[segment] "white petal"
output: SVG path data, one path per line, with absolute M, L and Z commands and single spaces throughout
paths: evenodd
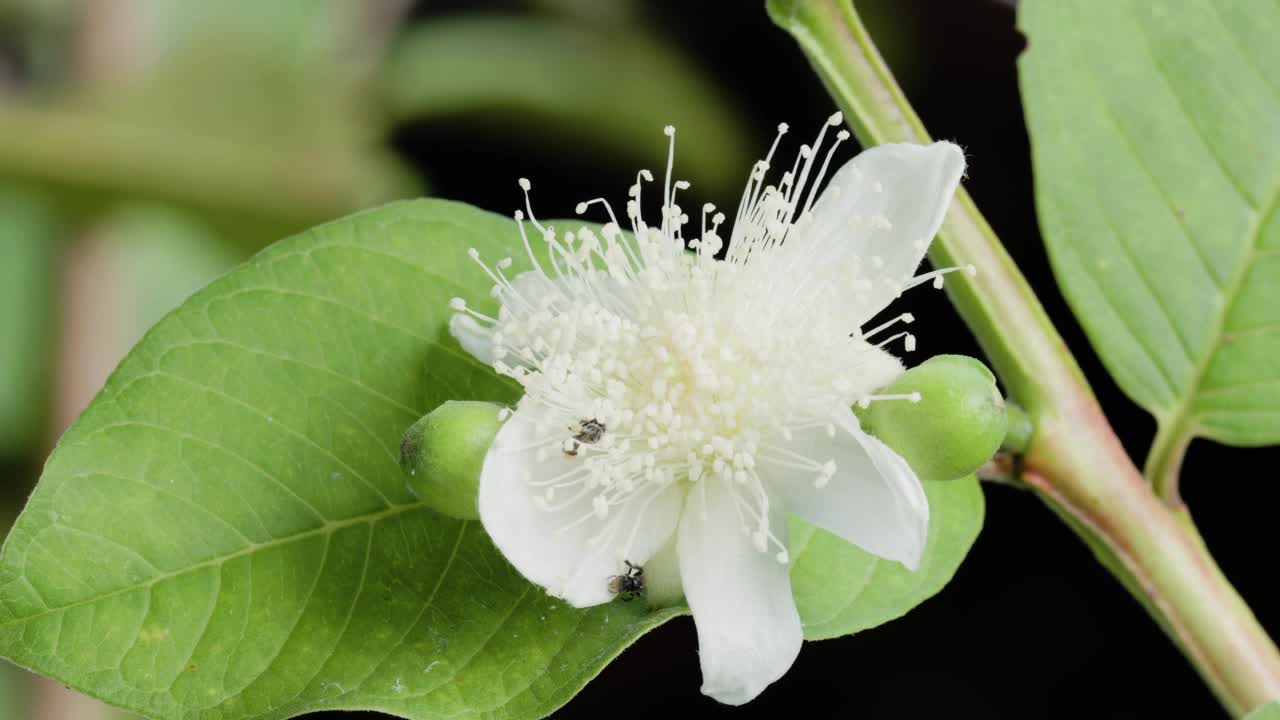
M 676 547 L 676 535 L 675 534 L 644 564 L 645 594 L 650 609 L 659 609 L 673 606 L 679 603 L 684 596 Z
M 789 669 L 798 654 L 802 639 L 801 623 L 791 592 L 789 566 L 775 559 L 776 547 L 760 553 L 742 533 L 731 489 L 723 480 L 709 478 L 700 481 L 690 490 L 678 533 L 677 549 L 684 591 L 696 625 L 703 678 L 702 692 L 724 703 L 737 705 L 751 700 Z M 771 528 L 785 535 L 785 518 L 781 510 L 774 510 Z
M 499 550 L 525 577 L 579 608 L 608 602 L 614 597 L 608 590 L 608 579 L 624 570 L 623 559 L 642 565 L 672 536 L 680 512 L 681 492 L 677 483 L 656 493 L 642 488 L 626 504 L 610 507 L 607 519 L 593 517 L 574 526 L 575 522 L 592 514 L 593 490 L 561 510 L 549 511 L 537 504 L 546 487 L 533 484 L 550 480 L 581 467 L 585 457 L 566 458 L 556 443 L 561 435 L 553 428 L 539 431 L 532 412 L 520 407 L 499 431 L 485 460 L 480 481 L 478 503 L 481 522 Z M 546 458 L 539 462 L 535 445 L 543 437 L 552 441 Z M 577 491 L 576 487 L 558 492 L 554 502 L 568 501 Z
M 495 360 L 492 340 L 493 330 L 480 324 L 477 320 L 470 316 L 462 313 L 457 313 L 450 317 L 449 326 L 450 334 L 458 341 L 464 350 L 485 365 L 492 365 Z
M 809 257 L 813 267 L 837 266 L 843 258 L 857 257 L 873 286 L 862 294 L 864 302 L 858 313 L 868 318 L 896 298 L 897 288 L 913 277 L 945 215 L 966 166 L 963 151 L 950 142 L 936 142 L 930 145 L 886 144 L 863 151 L 837 171 L 812 208 L 810 217 L 797 227 L 792 244 Z
M 816 473 L 785 468 L 763 461 L 760 470 L 762 476 L 784 503 L 788 511 L 878 556 L 900 562 L 912 570 L 917 568 L 927 539 L 929 507 L 922 485 L 907 463 L 889 447 L 861 430 L 852 412 L 843 408 L 832 419 L 837 433 L 831 438 L 823 428 L 795 431 L 787 449 L 820 463 L 832 460 L 836 465 L 836 474 L 821 488 L 814 486 Z

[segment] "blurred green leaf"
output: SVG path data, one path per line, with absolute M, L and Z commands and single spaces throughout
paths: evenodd
M 1239 0 L 1171 5 L 1139 1 L 1029 0 L 1021 4 L 1020 25 L 1029 37 L 1029 49 L 1020 62 L 1021 80 L 1032 144 L 1039 216 L 1055 272 L 1071 305 L 1109 371 L 1129 396 L 1155 415 L 1160 428 L 1152 458 L 1174 470 L 1186 441 L 1197 435 L 1240 446 L 1280 442 L 1280 164 L 1280 46 L 1280 5 Z
M 541 0 L 526 0 L 526 5 L 538 12 L 591 24 L 596 27 L 607 26 L 618 26 L 643 22 L 643 14 L 639 0 Z
M 393 116 L 402 121 L 480 114 L 504 117 L 506 124 L 541 125 L 557 138 L 571 137 L 584 144 L 584 154 L 598 146 L 627 152 L 630 158 L 652 158 L 663 145 L 662 128 L 671 123 L 688 142 L 680 145 L 681 173 L 714 197 L 735 197 L 740 192 L 749 163 L 759 149 L 750 146 L 744 126 L 723 93 L 693 64 L 673 49 L 634 29 L 621 30 L 530 18 L 485 16 L 438 19 L 416 26 L 403 36 L 387 64 L 384 89 Z
M 319 150 L 357 145 L 382 136 L 384 123 L 363 95 L 369 72 L 383 50 L 371 18 L 378 9 L 404 4 L 398 0 L 352 3 L 341 0 L 225 0 L 214 3 L 177 3 L 166 0 L 134 0 L 127 10 L 107 20 L 88 13 L 89 30 L 122 35 L 89 59 L 104 67 L 90 68 L 76 101 L 117 121 L 136 125 L 176 128 L 193 135 L 277 145 L 277 151 L 297 146 Z
M 19 455 L 32 448 L 42 436 L 48 407 L 47 393 L 52 351 L 52 328 L 54 324 L 56 259 L 59 242 L 59 225 L 48 203 L 36 194 L 0 185 L 0 457 Z
M 179 128 L 153 128 L 137 126 L 72 111 L 0 104 L 0 180 L 11 179 L 36 186 L 55 198 L 63 213 L 86 220 L 120 202 L 149 202 L 178 205 L 195 214 L 221 234 L 254 249 L 274 237 L 350 211 L 408 193 L 416 181 L 399 161 L 382 149 L 352 154 L 341 149 L 330 152 L 279 152 L 275 147 L 192 135 Z
M 223 235 L 254 249 L 277 237 L 352 211 L 418 193 L 421 187 L 410 168 L 384 146 L 388 123 L 377 104 L 369 101 L 369 82 L 405 3 L 400 0 L 354 3 L 339 0 L 262 2 L 175 3 L 164 0 L 136 0 L 107 12 L 99 3 L 78 4 L 77 77 L 65 87 L 36 89 L 0 106 L 0 177 L 40 186 L 68 212 L 88 218 L 118 202 L 156 202 L 183 206 Z
M 35 83 L 53 83 L 66 74 L 69 57 L 68 48 L 73 42 L 73 6 L 76 0 L 0 0 L 0 38 L 11 57 L 0 58 L 0 95 L 10 90 L 6 85 L 17 85 L 20 80 Z M 12 60 L 12 66 L 5 68 L 6 62 Z
M 96 227 L 95 234 L 105 239 L 110 257 L 110 271 L 125 304 L 122 331 L 126 333 L 125 346 L 129 347 L 142 337 L 143 333 L 192 294 L 234 266 L 241 257 L 227 248 L 210 229 L 180 211 L 159 206 L 132 206 L 112 212 Z

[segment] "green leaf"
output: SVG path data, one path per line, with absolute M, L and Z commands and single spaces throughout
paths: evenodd
M 0 556 L 0 655 L 114 704 L 157 718 L 269 719 L 325 709 L 374 709 L 408 718 L 540 718 L 565 702 L 629 643 L 685 608 L 647 614 L 643 603 L 614 603 L 584 611 L 572 609 L 524 581 L 493 547 L 479 524 L 438 516 L 413 499 L 397 462 L 400 434 L 424 413 L 450 398 L 512 403 L 517 388 L 462 352 L 447 333 L 448 299 L 459 294 L 481 305 L 489 280 L 465 255 L 471 246 L 490 259 L 513 253 L 519 242 L 511 219 L 440 200 L 399 203 L 346 218 L 277 244 L 194 296 L 152 329 L 119 367 L 98 398 L 63 438 Z M 796 597 L 811 638 L 843 635 L 901 615 L 947 582 L 981 524 L 982 494 L 972 479 L 931 485 L 932 535 L 918 574 L 877 560 L 813 528 L 794 527 Z
M 762 148 L 750 148 L 742 121 L 728 109 L 731 105 L 720 90 L 676 50 L 633 28 L 594 28 L 580 24 L 516 17 L 479 16 L 436 20 L 418 26 L 406 33 L 390 57 L 384 80 L 384 94 L 394 116 L 406 121 L 485 113 L 517 118 L 520 124 L 540 128 L 554 138 L 573 137 L 588 144 L 650 160 L 666 145 L 660 131 L 667 124 L 675 125 L 686 142 L 678 142 L 682 174 L 713 196 L 736 197 L 745 181 L 745 169 Z
M 976 478 L 925 483 L 931 512 L 928 541 L 918 570 L 912 573 L 899 563 L 882 560 L 846 542 L 830 533 L 792 518 L 790 538 L 794 561 L 791 574 L 794 593 L 808 640 L 825 639 L 855 633 L 895 619 L 941 590 L 951 579 L 975 540 L 982 525 L 984 506 L 982 491 Z
M 1103 362 L 1129 397 L 1156 415 L 1160 430 L 1153 460 L 1179 455 L 1189 438 L 1200 436 L 1239 446 L 1280 442 L 1280 214 L 1280 147 L 1273 140 L 1280 129 L 1280 22 L 1280 5 L 1243 0 L 1154 3 L 1141 1 L 1028 0 L 1021 5 L 1020 24 L 1030 40 L 1019 66 L 1031 139 L 1041 225 L 1058 280 Z
M 52 352 L 52 331 L 55 305 L 54 286 L 58 248 L 58 224 L 49 205 L 34 194 L 0 186 L 0 340 L 0 456 L 17 455 L 32 447 L 42 433 L 47 409 L 48 374 Z
M 114 704 L 157 718 L 283 718 L 318 709 L 375 709 L 407 717 L 541 717 L 560 705 L 637 636 L 681 611 L 646 614 L 641 602 L 576 611 L 527 584 L 496 552 L 479 525 L 439 517 L 413 500 L 395 455 L 400 434 L 425 411 L 454 396 L 510 402 L 513 389 L 459 350 L 443 329 L 450 295 L 485 296 L 457 282 L 474 270 L 464 251 L 469 245 L 493 255 L 511 246 L 511 220 L 448 202 L 401 203 L 333 223 L 278 244 L 198 294 L 154 328 L 123 362 L 99 397 L 64 437 L 0 555 L 0 652 L 16 662 Z
M 1270 703 L 1257 708 L 1245 716 L 1244 720 L 1280 720 L 1280 703 Z

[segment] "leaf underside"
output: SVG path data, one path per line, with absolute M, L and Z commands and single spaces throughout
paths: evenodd
M 1031 140 L 1040 223 L 1060 285 L 1108 370 L 1129 397 L 1154 414 L 1163 431 L 1185 440 L 1197 435 L 1240 446 L 1280 443 L 1280 143 L 1280 43 L 1280 3 L 1248 0 L 1198 0 L 1171 5 L 1134 0 L 1028 0 L 1022 4 L 1018 22 L 1028 37 L 1028 49 L 1020 62 L 1021 83 Z
M 447 334 L 448 298 L 461 295 L 483 309 L 489 281 L 465 254 L 470 246 L 491 260 L 514 253 L 519 239 L 509 219 L 450 202 L 423 200 L 395 204 L 339 220 L 277 244 L 196 295 L 158 324 L 128 356 L 84 415 L 63 437 L 0 556 L 0 654 L 106 701 L 150 717 L 213 720 L 284 718 L 322 709 L 371 709 L 407 718 L 537 718 L 561 706 L 632 641 L 685 609 L 648 613 L 641 602 L 574 610 L 523 580 L 496 551 L 479 525 L 445 518 L 419 505 L 408 491 L 396 458 L 400 434 L 420 416 L 448 398 L 513 402 L 517 390 L 463 352 Z M 812 637 L 832 637 L 898 616 L 946 584 L 981 525 L 981 493 L 972 479 L 929 488 L 935 523 L 921 572 L 910 574 L 806 527 L 796 529 L 796 595 Z

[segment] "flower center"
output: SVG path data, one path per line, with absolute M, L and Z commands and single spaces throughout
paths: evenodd
M 780 527 L 770 527 L 772 496 L 759 471 L 771 466 L 809 474 L 815 487 L 824 487 L 839 469 L 830 457 L 809 457 L 788 447 L 796 432 L 837 432 L 830 422 L 834 408 L 891 399 L 919 400 L 918 396 L 873 395 L 901 366 L 878 347 L 901 339 L 907 351 L 914 348 L 914 336 L 902 331 L 879 337 L 914 319 L 905 313 L 866 333 L 858 329 L 865 316 L 849 308 L 850 290 L 878 283 L 876 258 L 808 256 L 802 243 L 786 244 L 787 235 L 804 223 L 817 186 L 835 148 L 812 175 L 826 125 L 811 150 L 807 145 L 777 186 L 763 183 L 773 149 L 751 174 L 728 246 L 717 233 L 725 218 L 710 205 L 703 207 L 700 236 L 689 240 L 682 235 L 689 219 L 675 200 L 688 183 L 670 180 L 675 135 L 672 129 L 660 224 L 649 227 L 641 217 L 642 184 L 653 176 L 642 170 L 630 190 L 627 211 L 633 233 L 627 238 L 607 202 L 600 198 L 578 206 L 603 205 L 610 220 L 598 233 L 587 228 L 561 235 L 537 221 L 528 198 L 530 182 L 521 179 L 529 221 L 545 243 L 547 253 L 535 252 L 521 211 L 515 215 L 533 270 L 509 278 L 510 257 L 488 267 L 473 249 L 470 254 L 492 278 L 500 309 L 496 318 L 480 314 L 456 298 L 453 307 L 490 326 L 496 370 L 517 380 L 526 390 L 519 409 L 535 421 L 537 461 L 568 460 L 570 469 L 537 481 L 539 507 L 549 512 L 580 511 L 566 520 L 566 529 L 594 519 L 606 520 L 621 506 L 640 510 L 674 483 L 724 482 L 732 491 L 744 532 L 761 552 L 774 548 L 780 562 L 788 561 Z M 942 276 L 940 272 L 897 283 L 897 289 Z M 624 560 L 630 540 L 610 536 Z

